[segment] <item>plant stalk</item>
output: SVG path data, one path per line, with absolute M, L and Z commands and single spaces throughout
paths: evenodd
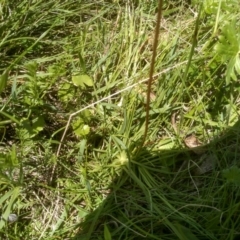
M 145 123 L 145 130 L 143 140 L 143 146 L 145 142 L 147 137 L 149 122 L 150 103 L 150 98 L 151 88 L 153 80 L 154 69 L 155 65 L 155 60 L 157 52 L 158 41 L 158 37 L 159 35 L 161 22 L 162 14 L 162 8 L 163 0 L 159 0 L 158 10 L 157 15 L 157 21 L 155 29 L 154 39 L 153 48 L 152 58 L 150 66 L 149 78 L 148 82 L 147 93 L 146 114 Z

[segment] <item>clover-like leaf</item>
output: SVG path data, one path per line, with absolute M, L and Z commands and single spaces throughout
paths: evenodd
M 86 86 L 90 86 L 89 87 L 93 86 L 93 82 L 91 78 L 87 75 L 86 74 L 82 75 L 78 75 L 72 76 L 72 81 L 74 85 L 82 88 L 86 88 Z
M 90 131 L 90 129 L 89 125 L 85 124 L 82 118 L 80 118 L 76 119 L 72 124 L 72 127 L 74 132 L 76 136 L 80 136 L 79 137 L 88 135 Z

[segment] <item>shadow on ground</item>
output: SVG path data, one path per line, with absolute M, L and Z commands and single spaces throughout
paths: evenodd
M 121 175 L 110 186 L 111 192 L 107 198 L 100 207 L 87 216 L 84 222 L 80 224 L 78 233 L 74 240 L 101 239 L 107 240 L 112 239 L 214 239 L 240 239 L 240 172 L 238 168 L 240 164 L 240 148 L 239 144 L 240 128 L 239 122 L 233 127 L 204 147 L 204 151 L 199 155 L 188 149 L 181 149 L 165 151 L 151 151 L 143 148 L 136 156 L 131 159 L 128 166 L 124 166 Z

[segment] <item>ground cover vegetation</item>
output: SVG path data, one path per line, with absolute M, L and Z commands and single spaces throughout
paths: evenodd
M 147 82 L 150 68 L 158 7 L 158 0 L 108 0 L 88 1 L 57 0 L 53 1 L 37 0 L 0 1 L 0 56 L 0 95 L 0 239 L 113 239 L 192 239 L 234 240 L 240 238 L 240 168 L 239 125 L 240 25 L 239 0 L 164 1 L 151 96 L 148 133 L 144 145 L 142 141 L 145 127 Z

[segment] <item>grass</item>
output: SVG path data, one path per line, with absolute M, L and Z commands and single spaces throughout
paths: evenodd
M 1 208 L 0 233 L 1 239 L 149 239 L 215 239 L 234 240 L 240 237 L 239 202 L 240 171 L 239 164 L 239 62 L 239 2 L 234 0 L 216 1 L 164 1 L 163 12 L 151 95 L 149 128 L 145 145 L 141 146 L 145 126 L 147 86 L 156 20 L 157 1 L 70 1 L 58 0 L 48 3 L 44 1 L 17 1 L 13 4 L 7 0 L 0 3 L 1 29 L 0 92 L 1 96 L 0 111 L 0 200 Z

